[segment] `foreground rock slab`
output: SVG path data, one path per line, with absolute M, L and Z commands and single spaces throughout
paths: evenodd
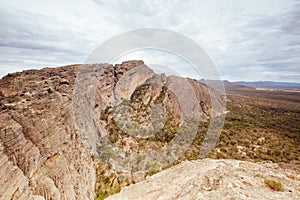
M 143 181 L 125 188 L 119 193 L 106 199 L 109 200 L 134 200 L 142 199 L 152 200 L 196 199 L 264 199 L 300 199 L 300 176 L 298 171 L 293 169 L 281 168 L 278 164 L 265 162 L 259 163 L 254 163 L 245 161 L 231 160 L 220 160 L 204 159 L 195 161 L 187 161 L 152 176 Z M 265 180 L 273 180 L 282 184 L 281 190 L 277 191 L 270 188 L 265 182 Z

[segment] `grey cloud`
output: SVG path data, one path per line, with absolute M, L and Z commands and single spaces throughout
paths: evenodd
M 8 71 L 15 69 L 19 69 L 21 65 L 25 68 L 32 67 L 52 66 L 74 62 L 83 62 L 88 52 L 92 49 L 89 45 L 91 42 L 87 40 L 84 36 L 67 28 L 68 26 L 60 22 L 56 19 L 34 13 L 28 13 L 24 11 L 8 10 L 4 8 L 1 8 L 0 15 L 0 25 L 1 29 L 0 36 L 0 51 L 2 56 L 0 62 L 2 66 L 0 70 L 0 76 L 2 76 Z
M 227 52 L 228 54 L 223 56 L 223 61 L 219 65 L 223 65 L 223 73 L 228 74 L 228 71 L 235 66 L 239 68 L 239 72 L 234 74 L 242 79 L 248 76 L 247 72 L 251 71 L 257 73 L 260 79 L 267 78 L 259 75 L 259 73 L 266 72 L 264 73 L 274 72 L 273 79 L 282 79 L 287 76 L 280 76 L 281 73 L 295 72 L 299 71 L 299 65 L 300 61 L 299 59 L 300 47 L 299 43 L 300 39 L 298 32 L 300 29 L 299 20 L 300 22 L 300 4 L 298 4 L 293 9 L 286 12 L 279 16 L 265 17 L 267 16 L 258 16 L 254 17 L 246 24 L 240 30 L 242 41 L 232 43 L 232 45 Z M 262 71 L 257 70 L 255 66 L 264 66 Z M 296 82 L 300 80 L 292 79 Z M 251 69 L 247 68 L 252 65 Z
M 2 9 L 0 13 L 0 21 L 2 29 L 0 34 L 1 38 L 0 43 L 1 46 L 5 46 L 17 48 L 24 48 L 41 50 L 41 49 L 55 52 L 60 51 L 58 52 L 82 53 L 83 49 L 78 49 L 74 48 L 76 43 L 81 43 L 83 48 L 87 46 L 88 41 L 86 41 L 84 36 L 71 30 L 67 28 L 67 24 L 60 23 L 57 19 L 48 18 L 48 17 L 33 13 L 27 13 L 23 11 L 15 12 L 17 11 L 10 11 Z

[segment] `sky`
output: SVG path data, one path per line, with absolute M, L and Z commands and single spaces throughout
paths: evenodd
M 108 1 L 96 0 L 56 0 L 46 1 L 32 0 L 22 1 L 12 0 L 8 1 L 0 0 L 0 77 L 12 72 L 35 68 L 41 68 L 51 66 L 59 66 L 77 63 L 84 63 L 90 54 L 104 42 L 117 35 L 125 32 L 141 28 L 152 28 L 165 29 L 177 32 L 189 38 L 200 45 L 214 63 L 222 79 L 233 81 L 257 81 L 261 80 L 291 82 L 300 82 L 300 0 L 290 0 L 188 0 L 184 1 L 170 0 L 151 1 L 131 0 L 112 0 Z M 115 62 L 120 62 L 129 59 L 143 59 L 145 63 L 172 69 L 179 75 L 199 79 L 199 75 L 177 56 L 158 50 L 142 50 L 129 53 L 120 58 Z

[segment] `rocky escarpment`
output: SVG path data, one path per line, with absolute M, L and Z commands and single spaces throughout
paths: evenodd
M 93 199 L 94 195 L 95 171 L 89 154 L 83 145 L 79 134 L 75 129 L 73 121 L 73 109 L 71 105 L 72 93 L 76 74 L 79 66 L 75 65 L 52 69 L 48 68 L 40 70 L 31 70 L 20 73 L 9 74 L 0 80 L 0 186 L 0 200 L 24 199 L 28 200 L 33 199 L 39 200 L 46 199 Z
M 217 134 L 206 137 L 212 119 L 222 116 L 223 101 L 222 96 L 207 86 L 192 79 L 156 74 L 141 61 L 130 61 L 115 65 L 105 64 L 76 65 L 38 70 L 30 70 L 19 73 L 10 74 L 0 79 L 0 199 L 33 199 L 37 200 L 64 199 L 101 199 L 118 192 L 127 185 L 143 181 L 124 190 L 111 199 L 138 199 L 140 194 L 142 199 L 192 199 L 237 199 L 278 198 L 297 199 L 299 195 L 299 176 L 296 170 L 279 168 L 279 164 L 245 162 L 230 160 L 212 160 L 208 159 L 190 162 L 184 160 L 198 159 L 202 146 L 210 150 L 209 142 L 216 142 Z M 150 178 L 146 178 L 166 168 L 171 168 Z M 177 167 L 170 167 L 181 162 Z
M 165 167 L 175 164 L 180 159 L 184 159 L 190 155 L 185 155 L 186 150 L 192 149 L 194 157 L 198 156 L 197 147 L 203 140 L 205 132 L 205 123 L 208 127 L 210 117 L 222 114 L 220 101 L 216 101 L 217 108 L 212 108 L 211 96 L 218 100 L 221 98 L 205 85 L 194 80 L 175 76 L 167 76 L 163 74 L 156 74 L 141 61 L 128 61 L 114 66 L 109 64 L 101 65 L 89 65 L 79 70 L 74 91 L 73 102 L 76 124 L 85 145 L 91 152 L 96 159 L 98 180 L 96 185 L 97 197 L 102 197 L 120 190 L 124 185 L 143 180 L 145 176 L 161 170 Z M 189 148 L 197 134 L 202 137 L 193 148 Z M 200 127 L 198 122 L 202 123 Z
M 281 168 L 278 164 L 265 162 L 259 163 L 253 163 L 245 161 L 229 160 L 220 160 L 204 159 L 195 161 L 185 161 L 178 165 L 150 177 L 146 180 L 131 186 L 124 188 L 120 193 L 107 198 L 109 200 L 118 200 L 145 199 L 152 200 L 161 199 L 165 200 L 182 199 L 238 199 L 267 199 L 271 200 L 276 199 L 300 199 L 300 180 L 299 171 L 294 171 L 290 169 Z
M 188 147 L 178 144 L 168 147 L 168 143 L 175 138 L 180 142 L 185 141 L 188 145 L 193 142 L 193 136 L 187 137 L 191 129 L 197 134 L 198 128 L 192 122 L 198 120 L 207 124 L 211 116 L 218 113 L 211 113 L 212 108 L 210 94 L 210 90 L 203 84 L 191 79 L 156 74 L 141 61 L 128 61 L 114 66 L 109 64 L 75 65 L 56 68 L 47 68 L 40 70 L 30 70 L 19 73 L 9 74 L 0 80 L 0 128 L 1 178 L 0 199 L 94 199 L 94 186 L 97 181 L 96 189 L 103 193 L 103 188 L 117 186 L 116 192 L 122 187 L 127 184 L 142 180 L 146 174 L 151 174 L 178 160 L 165 161 L 163 156 L 160 161 L 152 160 L 142 163 L 140 157 L 130 158 L 132 162 L 126 162 L 126 156 L 140 152 L 147 154 L 160 148 L 173 149 L 183 147 L 184 151 Z M 116 155 L 122 158 L 119 163 L 112 161 L 111 149 L 103 146 L 103 142 L 112 143 L 121 153 Z M 172 156 L 179 157 L 173 153 L 184 154 L 183 151 L 172 151 Z M 99 171 L 95 172 L 94 165 L 98 168 L 104 169 L 105 173 Z M 185 127 L 179 137 L 176 136 L 181 127 Z M 94 164 L 92 159 L 99 156 L 101 160 L 96 159 Z M 153 153 L 152 158 L 160 157 Z M 103 186 L 103 173 L 106 181 Z M 155 161 L 161 164 L 156 166 Z M 120 162 L 125 166 L 119 166 Z M 184 119 L 189 122 L 183 123 Z M 106 190 L 104 196 L 108 194 Z

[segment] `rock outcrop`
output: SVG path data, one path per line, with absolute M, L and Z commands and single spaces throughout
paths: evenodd
M 118 190 L 122 185 L 143 180 L 146 174 L 150 174 L 176 162 L 190 146 L 198 131 L 198 121 L 209 123 L 211 116 L 222 114 L 220 101 L 214 102 L 218 107 L 213 110 L 211 96 L 219 100 L 219 96 L 211 90 L 204 84 L 197 81 L 176 76 L 167 76 L 163 74 L 156 74 L 141 61 L 128 61 L 114 66 L 107 64 L 82 66 L 78 73 L 74 91 L 73 102 L 76 124 L 76 128 L 80 133 L 84 144 L 96 158 L 100 158 L 104 164 L 115 170 L 116 178 L 98 173 L 103 179 L 107 179 L 105 187 L 99 179 L 96 185 L 97 195 L 101 196 L 112 193 L 108 186 L 116 184 L 114 191 Z
M 93 199 L 94 194 L 93 190 L 96 180 L 92 157 L 102 155 L 104 150 L 100 148 L 106 136 L 117 147 L 121 150 L 122 160 L 118 162 L 122 165 L 126 159 L 126 155 L 140 151 L 145 153 L 135 157 L 143 156 L 156 149 L 167 146 L 168 142 L 174 138 L 181 125 L 184 124 L 186 128 L 177 141 L 182 142 L 186 138 L 190 139 L 185 146 L 174 143 L 169 149 L 182 148 L 181 152 L 176 151 L 178 158 L 192 141 L 193 137 L 186 137 L 193 125 L 183 123 L 183 119 L 209 121 L 211 114 L 211 105 L 210 92 L 205 85 L 194 80 L 174 76 L 158 75 L 146 66 L 143 61 L 128 61 L 114 66 L 109 64 L 74 65 L 55 68 L 45 68 L 41 70 L 29 70 L 8 75 L 0 80 L 0 162 L 1 178 L 0 199 Z M 128 163 L 120 168 L 131 176 L 133 163 Z M 160 169 L 171 162 L 165 162 L 162 156 Z M 138 178 L 131 181 L 138 181 L 144 179 L 143 172 Z M 141 165 L 135 171 L 147 170 Z M 113 165 L 118 167 L 118 163 L 110 161 Z M 197 126 L 194 126 L 194 135 L 197 131 Z M 153 153 L 153 158 L 159 157 Z M 159 134 L 156 137 L 152 132 Z M 147 141 L 147 137 L 153 138 Z M 169 154 L 166 150 L 165 155 Z
M 300 198 L 300 178 L 299 171 L 294 171 L 290 169 L 283 169 L 278 164 L 265 162 L 259 163 L 254 163 L 245 161 L 229 160 L 220 160 L 204 159 L 195 161 L 185 161 L 180 164 L 150 177 L 146 180 L 125 188 L 119 193 L 106 199 L 109 200 L 145 200 L 155 200 L 159 199 L 163 200 L 186 199 L 222 199 L 226 200 L 233 199 L 267 199 L 271 200 L 276 199 L 285 199 L 287 200 Z M 270 180 L 279 186 L 277 187 L 268 184 L 268 180 Z
M 198 159 L 201 144 L 209 149 L 209 141 L 215 142 L 216 136 L 206 138 L 207 129 L 213 117 L 219 118 L 223 113 L 222 96 L 204 84 L 191 79 L 156 74 L 141 61 L 128 61 L 118 65 L 105 64 L 73 65 L 56 68 L 45 68 L 41 70 L 30 70 L 7 75 L 0 80 L 0 200 L 73 200 L 93 200 L 95 195 L 99 200 L 120 191 L 126 185 L 141 181 L 109 199 L 252 199 L 260 198 L 281 199 L 294 199 L 299 197 L 299 176 L 295 170 L 284 170 L 276 164 L 264 163 L 254 163 L 230 160 L 212 160 L 208 159 L 183 163 L 144 180 L 148 176 L 187 159 Z M 276 192 L 267 187 L 263 179 L 273 179 L 282 183 L 283 188 Z
M 28 200 L 33 199 L 39 200 L 46 199 L 94 199 L 94 194 L 95 172 L 91 158 L 82 143 L 80 136 L 75 129 L 72 116 L 73 109 L 71 104 L 73 88 L 76 74 L 79 66 L 75 65 L 52 69 L 48 68 L 40 70 L 31 70 L 20 73 L 10 74 L 0 80 L 0 171 L 0 200 L 7 200 L 24 199 Z

